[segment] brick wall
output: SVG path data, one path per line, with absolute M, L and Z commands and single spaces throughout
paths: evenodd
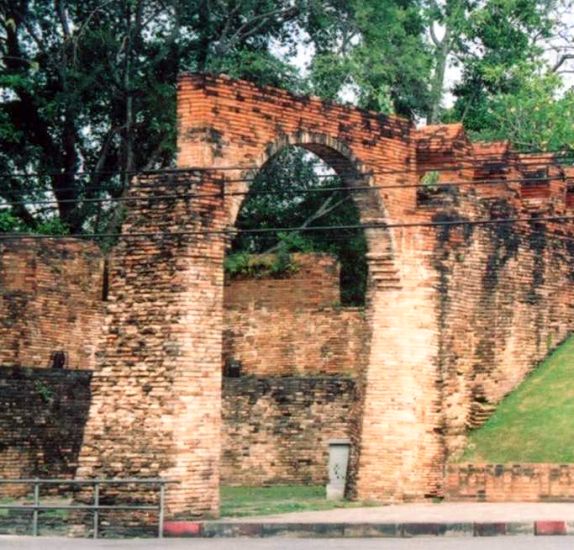
M 53 351 L 60 350 L 67 352 L 69 359 L 69 368 L 93 369 L 95 365 L 95 354 L 103 320 L 102 301 L 103 257 L 99 249 L 94 244 L 72 239 L 45 241 L 30 239 L 3 239 L 0 244 L 0 364 L 47 367 Z
M 541 223 L 533 221 L 507 224 L 444 227 L 436 232 L 431 260 L 438 276 L 436 298 L 437 328 L 439 332 L 438 360 L 443 408 L 442 428 L 445 436 L 445 455 L 456 453 L 465 445 L 467 429 L 480 426 L 494 411 L 498 402 L 506 395 L 553 349 L 571 332 L 574 326 L 574 304 L 572 227 L 560 222 Z M 452 220 L 529 219 L 534 216 L 570 215 L 565 199 L 564 174 L 555 166 L 549 166 L 548 195 L 529 193 L 523 197 L 519 171 L 511 161 L 506 171 L 495 175 L 498 181 L 511 180 L 508 184 L 458 189 L 455 197 L 445 197 L 440 204 L 424 207 L 433 220 Z M 495 161 L 509 152 L 498 143 Z M 527 160 L 529 170 L 542 162 L 534 157 Z M 477 172 L 484 175 L 484 170 L 478 165 Z M 465 162 L 462 155 L 457 162 Z
M 90 372 L 1 366 L 0 371 L 0 478 L 30 478 L 34 477 L 73 478 L 75 473 L 90 403 Z M 11 486 L 5 488 L 0 485 L 0 495 L 5 496 L 29 491 L 31 487 Z
M 275 483 L 292 484 L 324 484 L 328 477 L 328 440 L 348 438 L 350 429 L 349 420 L 355 397 L 355 383 L 351 378 L 329 377 L 246 377 L 235 379 L 225 379 L 223 389 L 223 420 L 221 476 L 222 483 L 234 485 L 258 485 Z
M 180 233 L 233 227 L 249 179 L 275 153 L 287 145 L 304 147 L 336 168 L 349 188 L 373 186 L 353 195 L 367 230 L 369 280 L 365 312 L 367 340 L 364 366 L 357 378 L 357 396 L 350 417 L 352 492 L 358 498 L 391 501 L 437 496 L 444 492 L 444 463 L 449 450 L 470 415 L 470 403 L 485 401 L 476 388 L 499 384 L 498 371 L 524 373 L 522 365 L 513 366 L 515 353 L 529 339 L 542 341 L 547 335 L 540 327 L 549 319 L 559 319 L 556 342 L 569 323 L 569 314 L 548 294 L 568 288 L 563 267 L 550 287 L 541 284 L 541 256 L 536 244 L 516 255 L 516 270 L 504 269 L 497 237 L 477 230 L 471 237 L 449 230 L 448 241 L 437 229 L 407 225 L 466 216 L 472 219 L 500 217 L 491 199 L 508 201 L 520 216 L 565 212 L 566 181 L 558 179 L 538 191 L 521 185 L 524 164 L 532 162 L 501 147 L 493 157 L 513 160 L 515 167 L 503 174 L 510 182 L 481 188 L 478 181 L 491 171 L 483 155 L 479 158 L 459 127 L 433 127 L 416 132 L 406 120 L 355 109 L 223 77 L 183 75 L 178 90 L 178 173 L 141 177 L 129 191 L 140 200 L 130 203 L 121 241 L 115 255 L 102 367 L 94 379 L 94 403 L 88 424 L 80 469 L 81 473 L 157 473 L 176 477 L 183 482 L 168 493 L 169 514 L 217 514 L 217 486 L 219 481 L 221 354 L 223 326 L 223 259 L 225 244 L 222 234 Z M 411 184 L 418 182 L 422 172 L 447 162 L 462 164 L 446 181 L 467 180 L 475 188 L 439 189 L 443 199 L 425 205 Z M 511 295 L 531 301 L 511 323 L 512 332 L 503 328 L 508 316 L 497 311 L 507 297 L 507 286 L 516 286 Z M 543 261 L 549 269 L 569 263 L 563 251 L 549 250 Z M 179 236 L 134 239 L 130 232 L 161 231 Z M 496 264 L 499 275 L 495 283 L 483 284 L 485 270 Z M 178 197 L 149 200 L 174 188 L 168 178 L 177 179 Z M 539 230 L 528 223 L 514 229 L 525 233 L 525 242 Z M 573 234 L 569 225 L 545 224 L 546 229 Z M 494 338 L 501 346 L 491 358 L 478 351 L 489 349 Z M 527 355 L 530 366 L 543 351 L 540 345 Z M 457 257 L 456 242 L 469 248 Z M 391 227 L 396 221 L 409 227 Z
M 251 178 L 267 160 L 283 147 L 290 145 L 302 147 L 316 154 L 337 170 L 349 188 L 373 186 L 372 190 L 353 193 L 362 221 L 373 224 L 394 220 L 425 219 L 416 212 L 416 195 L 408 185 L 417 182 L 415 143 L 409 122 L 400 118 L 324 102 L 314 97 L 297 97 L 285 91 L 269 88 L 262 89 L 250 83 L 221 77 L 185 75 L 180 79 L 178 94 L 178 167 L 220 168 L 226 180 L 225 209 L 228 224 L 232 226 L 242 201 L 241 194 L 248 186 L 241 178 Z M 356 494 L 364 498 L 421 498 L 436 491 L 441 476 L 440 459 L 442 448 L 437 427 L 440 417 L 434 358 L 437 344 L 433 296 L 434 272 L 416 253 L 421 243 L 380 226 L 367 230 L 369 285 L 366 313 L 369 338 L 364 371 L 359 378 L 358 401 L 353 414 L 351 434 L 357 454 L 351 458 Z M 418 334 L 405 345 L 404 338 L 405 329 L 417 326 Z M 392 191 L 376 189 L 381 184 L 394 186 Z
M 260 485 L 274 483 L 301 483 L 324 484 L 327 478 L 328 440 L 349 437 L 349 416 L 355 397 L 355 383 L 351 378 L 331 377 L 245 377 L 237 379 L 225 379 L 223 387 L 223 429 L 221 475 L 221 483 L 235 485 Z M 78 457 L 91 400 L 90 383 L 92 372 L 12 367 L 1 367 L 0 375 L 0 478 L 73 478 L 76 472 Z M 0 497 L 29 493 L 30 487 L 11 485 L 0 487 Z
M 570 464 L 454 464 L 448 466 L 446 480 L 446 496 L 449 500 L 460 501 L 515 502 L 534 502 L 541 501 L 564 502 L 574 502 L 574 465 Z
M 508 229 L 503 233 L 494 228 L 477 228 L 467 240 L 455 244 L 449 239 L 438 245 L 437 266 L 441 274 L 439 315 L 442 323 L 440 356 L 443 372 L 443 391 L 447 444 L 450 453 L 463 447 L 467 428 L 480 426 L 494 410 L 497 403 L 521 381 L 525 375 L 569 334 L 574 325 L 574 301 L 571 264 L 574 257 L 565 247 L 564 241 L 545 237 L 545 230 L 518 228 Z M 472 332 L 463 338 L 470 325 Z
M 368 351 L 368 329 L 363 308 L 344 308 L 339 305 L 340 286 L 338 262 L 328 255 L 306 255 L 296 254 L 292 257 L 296 270 L 283 277 L 247 277 L 227 279 L 224 294 L 224 318 L 223 351 L 224 363 L 240 364 L 242 375 L 275 376 L 356 373 L 364 366 Z
M 92 385 L 93 399 L 80 458 L 79 475 L 164 475 L 182 481 L 167 492 L 169 515 L 217 515 L 221 440 L 221 362 L 224 291 L 223 262 L 226 240 L 222 230 L 233 226 L 249 178 L 280 148 L 291 145 L 308 149 L 336 168 L 349 188 L 373 186 L 353 194 L 367 231 L 369 280 L 365 313 L 366 339 L 363 368 L 358 369 L 356 396 L 348 421 L 354 452 L 351 457 L 352 491 L 357 498 L 387 501 L 424 498 L 444 494 L 444 464 L 449 451 L 461 444 L 466 424 L 475 421 L 523 376 L 572 326 L 571 274 L 573 230 L 571 224 L 524 222 L 490 228 L 440 230 L 408 224 L 465 218 L 472 220 L 564 214 L 571 208 L 565 170 L 557 165 L 548 170 L 552 180 L 533 187 L 519 181 L 538 162 L 499 147 L 489 160 L 512 160 L 513 166 L 497 175 L 509 181 L 486 187 L 477 185 L 491 170 L 457 127 L 434 127 L 416 132 L 407 121 L 357 109 L 219 77 L 188 75 L 181 77 L 178 94 L 178 171 L 139 177 L 127 191 L 128 205 L 122 237 L 111 259 L 110 293 L 99 358 Z M 444 185 L 431 201 L 422 201 L 413 187 L 423 172 L 447 161 L 461 166 L 445 182 L 463 180 L 473 186 L 452 189 Z M 71 321 L 66 307 L 41 330 L 47 334 Z M 21 312 L 21 291 L 14 288 L 16 299 L 2 302 Z M 291 374 L 303 360 L 299 357 L 281 366 Z M 86 330 L 73 338 L 84 347 Z M 39 310 L 33 315 L 42 320 L 50 313 Z M 236 354 L 246 357 L 249 350 L 237 347 Z M 279 320 L 259 318 L 256 325 Z M 356 338 L 342 329 L 341 338 Z M 319 368 L 332 372 L 326 361 Z M 309 352 L 320 358 L 321 349 Z M 45 363 L 38 356 L 31 364 Z

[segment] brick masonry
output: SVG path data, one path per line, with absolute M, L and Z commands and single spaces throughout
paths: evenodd
M 356 397 L 349 418 L 349 433 L 353 443 L 350 490 L 354 497 L 388 502 L 443 496 L 445 458 L 462 445 L 466 427 L 480 424 L 496 404 L 572 327 L 572 226 L 568 223 L 532 221 L 533 216 L 562 215 L 572 211 L 572 173 L 556 164 L 547 169 L 547 179 L 532 183 L 530 175 L 548 164 L 549 158 L 514 154 L 506 144 L 471 145 L 459 125 L 413 129 L 407 121 L 324 102 L 221 77 L 186 75 L 180 79 L 178 94 L 178 171 L 141 176 L 128 190 L 126 219 L 121 240 L 110 260 L 110 286 L 104 330 L 92 385 L 93 399 L 80 458 L 79 475 L 163 475 L 182 481 L 168 493 L 169 516 L 217 515 L 221 463 L 221 355 L 224 339 L 224 281 L 222 265 L 227 239 L 222 230 L 233 226 L 246 182 L 273 154 L 289 144 L 309 149 L 337 169 L 347 186 L 373 186 L 372 190 L 354 194 L 363 222 L 380 226 L 367 229 L 369 281 L 360 356 L 364 359 L 356 375 Z M 529 219 L 511 225 L 450 227 L 391 227 L 398 224 L 460 220 Z M 437 186 L 419 191 L 411 186 L 428 172 L 447 163 L 455 169 L 442 174 Z M 282 372 L 297 373 L 300 358 L 282 363 Z M 270 372 L 260 360 L 253 360 L 253 372 Z M 236 345 L 231 353 L 247 358 L 248 350 Z M 326 374 L 333 367 L 319 361 Z M 456 180 L 469 186 L 448 186 Z M 245 324 L 240 334 L 254 330 Z
M 95 357 L 103 319 L 102 295 L 103 273 L 103 256 L 96 245 L 74 239 L 55 240 L 48 242 L 21 238 L 0 240 L 0 365 L 23 365 L 31 367 L 45 367 L 49 365 L 52 352 L 61 350 L 68 354 L 68 368 L 94 369 Z
M 351 378 L 333 377 L 249 377 L 226 379 L 223 386 L 223 422 L 221 476 L 222 483 L 230 485 L 303 484 L 325 484 L 328 478 L 328 442 L 332 439 L 348 439 L 350 427 L 349 417 L 354 405 L 355 393 L 355 383 Z
M 142 177 L 130 190 L 130 197 L 140 197 L 127 212 L 123 228 L 124 235 L 110 259 L 110 281 L 107 314 L 98 367 L 92 381 L 92 401 L 77 476 L 131 477 L 136 476 L 150 477 L 159 476 L 182 481 L 168 491 L 168 514 L 214 515 L 218 511 L 221 443 L 221 372 L 223 281 L 223 239 L 220 232 L 224 221 L 219 186 L 192 173 Z M 183 199 L 152 200 L 156 196 L 171 195 L 175 185 Z M 202 197 L 195 200 L 188 198 L 201 185 Z M 152 236 L 128 237 L 130 233 L 156 233 Z M 215 230 L 213 234 L 201 233 L 206 229 Z M 163 236 L 166 231 L 180 235 Z
M 90 372 L 1 366 L 0 371 L 0 478 L 26 478 L 41 477 L 74 478 L 84 430 L 90 405 Z M 0 487 L 0 496 L 12 496 L 30 491 L 30 487 L 9 485 Z
M 534 502 L 541 501 L 564 502 L 574 502 L 574 464 L 452 464 L 447 467 L 446 484 L 446 499 L 458 501 L 513 502 Z
M 322 102 L 315 98 L 297 98 L 281 90 L 261 89 L 244 82 L 240 83 L 221 78 L 186 76 L 180 80 L 178 110 L 179 166 L 223 168 L 230 192 L 245 190 L 245 184 L 234 180 L 252 176 L 269 157 L 287 145 L 301 146 L 318 155 L 336 169 L 350 187 L 384 183 L 398 185 L 392 193 L 374 191 L 357 193 L 356 198 L 362 221 L 373 223 L 402 218 L 408 210 L 416 213 L 416 198 L 411 189 L 399 187 L 416 181 L 414 145 L 409 122 L 401 119 Z M 358 398 L 351 433 L 356 453 L 352 458 L 354 492 L 363 498 L 396 499 L 421 497 L 436 490 L 440 477 L 441 442 L 434 428 L 438 419 L 436 375 L 433 363 L 437 342 L 434 330 L 434 304 L 432 299 L 433 269 L 408 252 L 418 243 L 409 239 L 395 240 L 391 232 L 384 229 L 370 229 L 367 233 L 371 282 L 366 313 L 369 330 L 369 350 L 366 356 L 366 367 L 359 380 Z M 225 200 L 228 225 L 232 225 L 241 202 L 236 193 Z M 419 328 L 415 341 L 406 346 L 403 339 L 404 329 L 412 326 Z M 408 270 L 410 276 L 402 279 L 400 269 Z M 425 472 L 413 477 L 413 471 Z
M 224 290 L 224 313 L 223 356 L 224 364 L 233 364 L 239 366 L 243 375 L 264 376 L 276 376 L 357 375 L 363 368 L 368 352 L 368 329 L 364 309 L 355 307 L 340 307 L 339 267 L 335 259 L 326 255 L 310 255 L 294 254 L 292 258 L 295 271 L 284 277 L 250 277 L 228 278 Z
M 260 485 L 276 483 L 324 484 L 327 480 L 328 440 L 350 438 L 351 428 L 350 417 L 356 405 L 355 379 L 363 369 L 368 351 L 368 328 L 363 308 L 340 307 L 339 267 L 335 259 L 327 255 L 293 254 L 292 259 L 294 270 L 282 277 L 227 277 L 224 292 L 224 317 L 223 354 L 224 364 L 240 366 L 241 378 L 224 378 L 221 483 L 236 485 Z

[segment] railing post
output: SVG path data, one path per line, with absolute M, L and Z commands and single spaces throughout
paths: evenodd
M 38 536 L 38 517 L 39 513 L 38 506 L 39 508 L 40 487 L 40 483 L 37 478 L 34 482 L 34 496 L 33 523 L 32 528 L 33 536 Z
M 160 480 L 160 494 L 159 503 L 158 538 L 163 538 L 164 514 L 165 492 L 165 482 Z
M 32 535 L 35 537 L 39 536 L 39 515 L 41 511 L 54 510 L 81 510 L 84 514 L 93 511 L 93 539 L 99 539 L 99 527 L 100 511 L 139 510 L 153 513 L 156 510 L 158 514 L 158 538 L 163 538 L 164 534 L 166 489 L 168 483 L 178 483 L 178 481 L 165 480 L 160 478 L 128 479 L 102 479 L 94 478 L 90 479 L 70 480 L 32 478 L 13 480 L 0 478 L 0 486 L 14 482 L 26 486 L 33 485 L 33 504 L 24 503 L 16 505 L 0 504 L 0 510 L 15 510 L 28 512 L 32 511 Z M 130 506 L 126 504 L 101 505 L 101 486 L 108 484 L 120 485 L 139 484 L 154 488 L 159 487 L 159 499 L 157 503 L 149 502 Z M 45 484 L 51 484 L 71 486 L 77 485 L 93 487 L 93 504 L 49 505 L 42 506 L 40 500 L 41 486 Z
M 96 539 L 98 538 L 99 520 L 99 482 L 95 480 L 94 485 L 94 499 L 93 522 L 93 538 Z

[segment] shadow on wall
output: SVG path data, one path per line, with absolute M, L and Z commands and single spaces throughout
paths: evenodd
M 89 371 L 73 371 L 62 369 L 39 369 L 19 367 L 0 367 L 0 478 L 58 478 L 67 479 L 74 478 L 91 400 L 90 382 L 93 374 Z M 0 497 L 17 496 L 31 489 L 23 486 L 4 486 L 1 490 Z

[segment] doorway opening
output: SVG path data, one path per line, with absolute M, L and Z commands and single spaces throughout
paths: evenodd
M 265 163 L 254 178 L 236 220 L 237 234 L 229 246 L 225 261 L 223 364 L 222 510 L 224 514 L 241 514 L 249 495 L 276 510 L 289 505 L 291 496 L 310 487 L 309 501 L 301 506 L 323 507 L 331 505 L 324 498 L 329 475 L 329 443 L 335 440 L 351 440 L 356 406 L 358 376 L 367 360 L 370 335 L 365 313 L 365 299 L 368 278 L 367 241 L 361 226 L 357 193 L 349 188 L 350 163 L 338 153 L 322 145 L 312 149 L 293 146 L 282 149 Z M 270 505 L 265 494 L 275 503 Z

